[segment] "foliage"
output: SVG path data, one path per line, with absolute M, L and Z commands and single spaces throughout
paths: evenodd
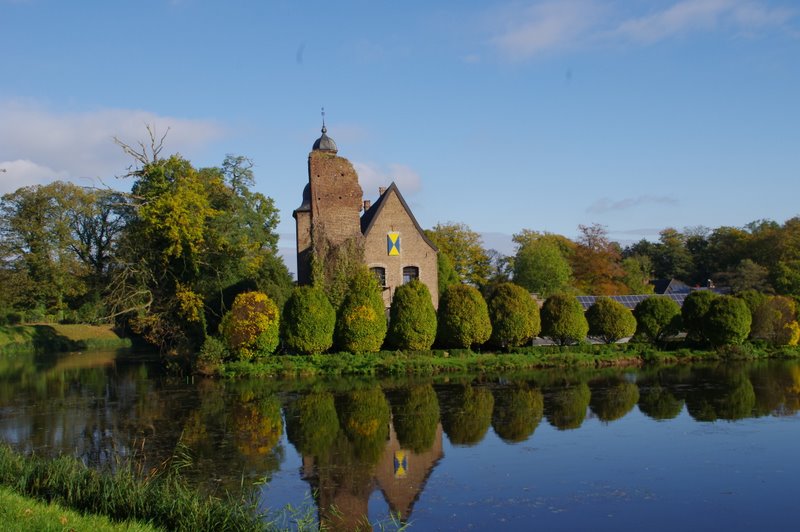
M 649 256 L 634 254 L 623 259 L 621 265 L 624 272 L 622 279 L 623 284 L 627 287 L 628 292 L 632 294 L 653 294 L 654 288 L 650 281 L 652 278 L 652 261 Z
M 608 295 L 626 293 L 628 289 L 623 282 L 625 272 L 621 265 L 621 251 L 618 244 L 609 240 L 605 226 L 594 224 L 590 226 L 579 225 L 580 236 L 572 260 L 572 268 L 575 284 L 579 292 L 587 294 Z
M 454 268 L 452 261 L 447 255 L 447 254 L 440 250 L 437 256 L 438 282 L 438 293 L 440 297 L 449 286 L 461 283 L 460 277 Z
M 600 297 L 587 310 L 585 316 L 589 326 L 588 335 L 602 339 L 607 345 L 633 335 L 636 329 L 636 320 L 630 310 L 621 303 L 606 297 Z
M 567 430 L 579 428 L 585 418 L 591 395 L 590 389 L 585 381 L 574 384 L 567 384 L 551 391 L 548 395 L 549 400 L 545 402 L 545 414 L 549 423 L 559 430 Z
M 314 286 L 322 289 L 335 309 L 340 308 L 349 290 L 350 285 L 364 267 L 364 243 L 362 237 L 351 238 L 337 245 L 332 245 L 326 235 L 323 225 L 318 223 L 313 232 L 311 271 L 311 279 Z
M 623 417 L 636 405 L 640 397 L 638 386 L 634 383 L 623 380 L 617 380 L 619 381 L 605 382 L 594 387 L 591 394 L 590 406 L 595 415 L 602 421 L 607 423 Z
M 486 302 L 478 290 L 472 286 L 464 285 L 453 285 L 446 290 L 440 302 L 438 324 L 437 341 L 441 346 L 467 348 L 485 343 L 490 337 L 492 330 Z
M 387 327 L 383 300 L 381 290 L 374 275 L 362 266 L 352 279 L 347 293 L 338 312 L 335 330 L 335 343 L 339 349 L 355 353 L 370 352 L 375 352 L 380 349 L 386 335 Z
M 538 239 L 523 245 L 519 248 L 514 259 L 514 268 L 513 279 L 515 283 L 544 298 L 556 293 L 563 291 L 569 286 L 572 274 L 572 270 L 569 263 L 556 243 L 546 239 Z
M 540 312 L 537 304 L 530 294 L 523 288 L 512 283 L 504 283 L 495 287 L 488 302 L 488 308 L 492 329 L 491 342 L 495 345 L 503 348 L 514 347 L 522 345 L 538 335 L 541 329 Z
M 559 345 L 565 345 L 583 341 L 588 334 L 589 326 L 585 317 L 582 306 L 575 297 L 564 294 L 555 294 L 547 299 L 542 307 L 541 312 L 542 335 L 549 338 Z
M 747 306 L 743 300 L 730 296 L 722 296 L 712 302 L 705 319 L 705 333 L 712 345 L 716 346 L 741 344 L 747 337 L 750 332 L 752 318 Z
M 301 286 L 295 288 L 284 306 L 283 318 L 281 322 L 281 337 L 287 349 L 291 352 L 296 352 L 302 354 L 318 354 L 326 351 L 332 346 L 336 315 L 335 310 L 322 290 L 312 286 Z
M 388 403 L 380 387 L 375 386 L 367 389 L 351 391 L 342 398 L 337 409 L 343 430 L 354 447 L 358 457 L 371 464 L 377 463 L 384 449 L 386 440 L 388 436 L 388 426 L 390 418 L 390 411 Z
M 773 296 L 768 298 L 757 307 L 752 313 L 752 320 L 750 336 L 756 339 L 763 339 L 774 345 L 797 345 L 798 341 L 797 308 L 795 301 L 784 296 Z
M 435 439 L 437 426 L 440 420 L 440 407 L 433 387 L 429 384 L 409 387 L 401 390 L 398 401 L 392 405 L 393 423 L 401 448 L 409 449 L 418 454 L 425 452 L 431 448 Z
M 525 441 L 531 436 L 541 420 L 543 413 L 544 399 L 541 390 L 525 386 L 509 386 L 497 389 L 494 393 L 495 401 L 492 417 L 492 426 L 496 434 L 505 442 L 512 443 Z
M 230 354 L 224 342 L 217 338 L 208 336 L 205 340 L 199 352 L 196 363 L 196 368 L 199 373 L 206 375 L 213 375 L 218 371 L 222 362 L 229 358 Z
M 685 299 L 681 311 L 681 315 L 683 326 L 687 333 L 687 340 L 700 343 L 707 343 L 709 340 L 705 333 L 705 326 L 706 316 L 710 308 L 712 302 L 720 296 L 709 290 L 694 290 Z
M 490 273 L 490 259 L 483 246 L 481 236 L 462 223 L 451 223 L 437 224 L 433 229 L 425 231 L 426 236 L 436 245 L 440 253 L 444 253 L 450 260 L 461 281 L 477 287 L 482 286 L 487 283 Z
M 421 351 L 430 349 L 436 337 L 437 325 L 436 311 L 433 306 L 431 296 L 427 286 L 415 278 L 410 282 L 398 287 L 395 291 L 392 301 L 387 339 L 387 343 L 392 347 L 403 350 Z
M 324 456 L 332 445 L 339 430 L 339 419 L 335 408 L 334 397 L 328 392 L 312 392 L 298 398 L 288 406 L 286 414 L 287 436 L 301 455 L 318 457 Z
M 273 353 L 278 344 L 279 334 L 279 313 L 277 307 L 267 295 L 259 292 L 245 292 L 237 296 L 230 311 L 224 316 L 220 327 L 220 331 L 230 351 L 241 360 L 249 360 Z
M 641 412 L 650 417 L 657 420 L 663 420 L 672 419 L 678 416 L 682 410 L 684 402 L 676 398 L 672 392 L 666 388 L 658 384 L 640 387 L 640 395 L 638 405 Z
M 464 385 L 453 391 L 453 394 L 446 399 L 442 414 L 442 426 L 452 445 L 470 446 L 479 443 L 483 438 L 488 430 L 491 421 L 494 404 L 494 398 L 489 389 L 484 387 L 468 385 Z
M 637 322 L 636 335 L 643 337 L 653 343 L 660 343 L 667 337 L 677 333 L 680 329 L 680 307 L 676 302 L 669 298 L 661 296 L 652 296 L 638 303 L 633 312 Z

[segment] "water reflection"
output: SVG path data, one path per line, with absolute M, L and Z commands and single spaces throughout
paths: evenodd
M 255 492 L 254 483 L 269 480 L 283 468 L 289 453 L 302 463 L 296 477 L 307 484 L 317 506 L 319 523 L 333 529 L 350 529 L 367 524 L 372 497 L 379 492 L 389 509 L 406 522 L 450 446 L 480 453 L 484 440 L 496 437 L 507 444 L 532 441 L 540 431 L 555 431 L 540 424 L 543 416 L 556 431 L 576 430 L 589 423 L 609 424 L 640 411 L 643 422 L 671 422 L 685 412 L 698 422 L 731 421 L 749 417 L 794 415 L 800 407 L 800 364 L 792 362 L 663 367 L 637 370 L 546 371 L 501 378 L 430 379 L 426 381 L 282 382 L 256 380 L 233 382 L 171 380 L 145 364 L 113 352 L 65 357 L 15 356 L 0 358 L 0 438 L 26 451 L 74 454 L 92 465 L 113 464 L 120 459 L 133 458 L 144 471 L 170 457 L 182 445 L 195 464 L 186 474 L 206 490 Z

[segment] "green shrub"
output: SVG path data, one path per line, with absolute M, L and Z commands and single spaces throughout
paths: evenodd
M 439 344 L 444 347 L 465 348 L 485 343 L 491 336 L 492 328 L 485 300 L 477 289 L 471 286 L 461 284 L 451 286 L 446 289 L 440 302 L 437 339 Z
M 757 308 L 762 304 L 766 302 L 769 296 L 763 293 L 753 289 L 747 289 L 749 290 L 744 290 L 735 294 L 735 297 L 739 298 L 745 301 L 752 315 L 754 314 Z
M 797 345 L 797 337 L 796 304 L 793 299 L 783 296 L 772 296 L 764 300 L 752 313 L 751 338 L 765 340 L 773 345 Z
M 333 344 L 333 337 L 336 320 L 336 312 L 325 294 L 321 289 L 310 286 L 301 286 L 293 290 L 284 307 L 284 314 L 281 323 L 281 336 L 288 350 L 302 354 L 318 354 L 328 350 Z
M 643 337 L 653 343 L 661 342 L 668 336 L 676 334 L 680 329 L 680 306 L 670 298 L 662 296 L 652 296 L 638 303 L 633 312 L 637 322 L 636 335 Z
M 376 352 L 380 350 L 387 332 L 387 327 L 384 304 L 380 288 L 374 275 L 365 268 L 360 268 L 353 278 L 338 313 L 335 330 L 335 342 L 339 350 L 355 353 Z
M 746 303 L 741 299 L 730 296 L 722 296 L 712 302 L 705 319 L 705 334 L 713 346 L 734 345 L 741 344 L 747 337 L 750 332 L 752 318 Z
M 395 349 L 421 351 L 430 349 L 436 337 L 437 325 L 436 311 L 433 306 L 431 295 L 426 285 L 414 278 L 410 283 L 399 286 L 396 290 L 392 301 L 387 339 L 387 343 Z
M 682 324 L 687 334 L 687 340 L 700 343 L 707 343 L 708 339 L 705 334 L 704 329 L 705 317 L 713 301 L 719 297 L 717 294 L 709 290 L 694 290 L 685 299 L 681 311 Z
M 605 343 L 610 344 L 634 334 L 636 327 L 636 320 L 630 310 L 621 303 L 606 297 L 600 297 L 587 310 L 585 316 L 589 326 L 588 335 L 602 339 Z
M 277 307 L 267 295 L 259 292 L 247 292 L 237 295 L 229 312 L 225 314 L 220 325 L 220 331 L 230 351 L 241 360 L 248 360 L 273 353 L 278 344 L 279 314 Z
M 549 338 L 557 344 L 562 345 L 581 342 L 586 338 L 589 328 L 582 306 L 576 298 L 565 294 L 556 294 L 546 300 L 541 310 L 542 335 Z
M 525 289 L 512 283 L 503 283 L 494 288 L 488 304 L 488 308 L 492 329 L 491 341 L 494 345 L 504 348 L 516 347 L 525 344 L 540 333 L 541 325 L 539 308 L 535 301 Z
M 196 368 L 199 373 L 206 375 L 210 375 L 214 374 L 224 360 L 230 356 L 230 352 L 222 341 L 213 337 L 207 337 L 202 345 L 197 358 L 196 364 Z

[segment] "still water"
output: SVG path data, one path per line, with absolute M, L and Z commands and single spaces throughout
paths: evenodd
M 787 361 L 588 371 L 545 371 L 521 374 L 424 379 L 300 381 L 284 382 L 257 380 L 230 382 L 176 379 L 160 374 L 156 367 L 120 351 L 68 355 L 0 356 L 0 438 L 25 452 L 74 455 L 94 466 L 132 459 L 144 469 L 157 465 L 183 445 L 194 463 L 185 473 L 204 490 L 254 495 L 263 509 L 305 505 L 316 518 L 332 528 L 353 528 L 366 521 L 390 527 L 390 513 L 419 530 L 468 530 L 683 529 L 772 530 L 793 527 L 800 488 L 798 445 L 800 438 L 800 363 Z

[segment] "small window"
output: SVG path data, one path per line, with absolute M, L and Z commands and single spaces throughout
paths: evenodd
M 385 268 L 381 267 L 373 267 L 369 269 L 375 276 L 379 283 L 381 287 L 386 286 L 386 272 Z
M 419 268 L 415 266 L 407 266 L 403 268 L 403 284 L 408 283 L 415 279 L 419 279 Z

